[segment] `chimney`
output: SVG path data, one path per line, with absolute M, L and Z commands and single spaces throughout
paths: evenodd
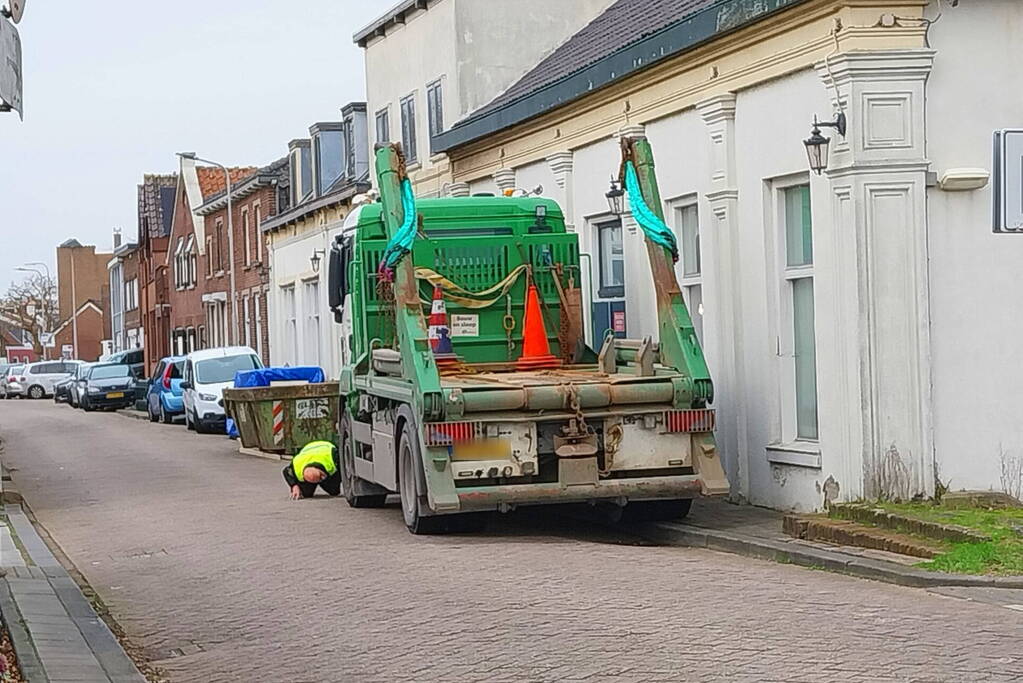
M 122 232 L 120 228 L 114 228 L 113 233 L 113 245 L 114 251 L 121 246 L 122 236 Z

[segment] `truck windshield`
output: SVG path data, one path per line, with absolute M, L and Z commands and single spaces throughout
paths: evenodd
M 130 369 L 128 365 L 107 365 L 94 367 L 91 371 L 90 375 L 90 379 L 105 379 L 123 377 L 128 377 Z
M 262 367 L 260 362 L 254 355 L 239 355 L 203 360 L 196 363 L 196 378 L 198 383 L 205 384 L 223 383 L 233 381 L 236 372 L 250 370 Z

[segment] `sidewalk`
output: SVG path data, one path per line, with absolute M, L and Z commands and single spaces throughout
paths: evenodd
M 629 530 L 655 542 L 670 545 L 702 548 L 851 575 L 906 586 L 924 587 L 955 586 L 1023 589 L 1023 577 L 981 576 L 950 574 L 923 570 L 912 566 L 920 560 L 881 551 L 826 544 L 792 538 L 782 532 L 782 513 L 748 505 L 734 505 L 720 499 L 696 500 L 689 516 L 684 521 L 649 523 L 628 525 Z
M 125 652 L 115 637 L 96 613 L 73 579 L 49 550 L 20 505 L 6 504 L 0 519 L 0 612 L 9 632 L 24 680 L 34 683 L 90 682 L 105 683 L 145 683 L 145 679 Z

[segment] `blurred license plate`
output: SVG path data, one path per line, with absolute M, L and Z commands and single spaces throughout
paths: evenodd
M 511 459 L 511 443 L 509 439 L 484 439 L 474 441 L 454 444 L 452 451 L 452 459 L 466 461 L 495 460 Z
M 123 398 L 125 394 L 123 393 L 125 392 L 111 392 L 106 394 L 106 398 L 111 399 L 119 398 Z

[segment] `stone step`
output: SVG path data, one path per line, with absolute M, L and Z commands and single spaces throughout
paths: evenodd
M 978 531 L 965 527 L 921 520 L 861 503 L 833 503 L 829 508 L 828 514 L 830 518 L 849 520 L 942 541 L 976 543 L 991 541 L 990 537 Z
M 924 540 L 891 530 L 879 528 L 847 520 L 816 516 L 786 515 L 783 519 L 783 529 L 785 533 L 795 538 L 838 545 L 878 550 L 927 559 L 931 559 L 941 554 L 944 550 L 937 544 L 930 540 Z

